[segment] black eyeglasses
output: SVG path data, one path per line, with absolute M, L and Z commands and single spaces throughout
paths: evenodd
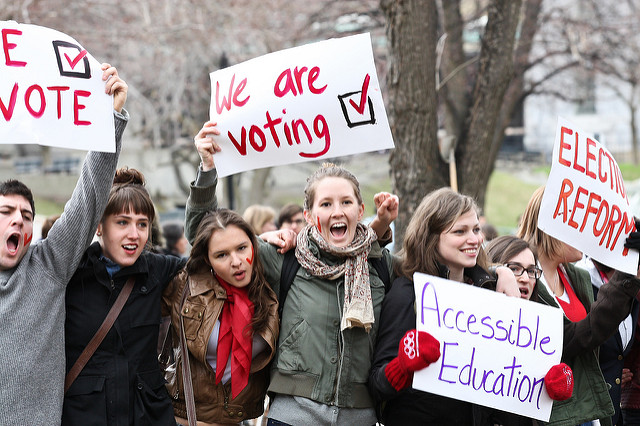
M 509 268 L 513 272 L 515 276 L 520 276 L 526 271 L 529 278 L 534 279 L 539 279 L 541 276 L 543 271 L 540 268 L 536 267 L 525 268 L 521 265 L 516 263 L 506 263 L 505 266 Z
M 285 223 L 295 224 L 300 225 L 304 225 L 306 223 L 304 219 L 298 219 L 294 220 L 286 220 Z

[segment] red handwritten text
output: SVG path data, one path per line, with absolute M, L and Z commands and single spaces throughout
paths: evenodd
M 33 117 L 38 118 L 42 117 L 45 113 L 47 104 L 47 93 L 54 92 L 56 97 L 56 110 L 58 119 L 62 119 L 62 101 L 63 95 L 61 94 L 71 88 L 67 86 L 46 86 L 47 92 L 39 85 L 35 84 L 28 87 L 24 94 L 24 104 L 25 108 Z M 10 121 L 13 116 L 18 99 L 19 85 L 15 83 L 10 94 L 8 105 L 4 102 L 0 95 L 0 109 L 5 121 Z M 79 102 L 79 97 L 87 97 L 91 96 L 91 92 L 76 89 L 73 93 L 73 110 L 74 124 L 80 126 L 91 125 L 90 121 L 81 120 L 79 116 L 79 111 L 87 107 Z
M 22 35 L 22 31 L 17 30 L 15 29 L 3 28 L 1 32 L 2 34 L 2 40 L 3 48 L 5 59 L 5 63 L 7 66 L 22 67 L 26 67 L 26 62 L 22 61 L 12 60 L 9 54 L 9 50 L 13 49 L 18 46 L 16 43 L 10 43 L 8 40 L 8 35 Z
M 309 70 L 304 66 L 300 68 L 296 67 L 293 70 L 293 75 L 290 68 L 283 71 L 278 77 L 274 86 L 274 94 L 279 97 L 283 97 L 290 92 L 296 97 L 299 93 L 301 96 L 304 92 L 302 79 L 304 78 L 304 74 Z M 307 78 L 307 86 L 310 92 L 314 94 L 322 94 L 327 87 L 327 84 L 320 88 L 316 88 L 314 84 L 320 73 L 319 67 L 315 66 L 309 71 Z M 281 86 L 284 81 L 284 87 Z
M 235 73 L 231 80 L 228 91 L 228 97 L 225 98 L 223 94 L 221 101 L 220 98 L 220 86 L 219 82 L 216 82 L 216 92 L 215 94 L 216 110 L 219 115 L 225 107 L 229 112 L 232 103 L 238 107 L 244 106 L 248 101 L 250 97 L 248 94 L 243 100 L 239 100 L 238 98 L 246 86 L 247 82 L 247 78 L 244 78 L 234 89 L 235 77 Z
M 610 188 L 627 200 L 622 174 L 614 159 L 605 149 L 601 148 L 596 151 L 596 142 L 590 138 L 586 138 L 586 143 L 579 138 L 579 134 L 571 129 L 563 126 L 561 129 L 560 141 L 558 153 L 558 161 L 561 165 L 572 168 L 594 180 L 598 180 L 603 183 L 609 182 Z M 584 150 L 586 150 L 586 156 L 582 155 Z M 568 137 L 575 134 L 575 138 Z M 584 157 L 583 163 L 579 162 Z
M 556 207 L 553 215 L 554 219 L 562 214 L 562 221 L 569 226 L 582 232 L 592 220 L 591 231 L 595 237 L 600 237 L 599 246 L 604 246 L 612 252 L 621 234 L 627 235 L 635 229 L 634 218 L 629 216 L 614 204 L 609 204 L 605 198 L 580 186 L 576 189 L 570 179 L 563 179 Z M 624 248 L 622 255 L 628 255 L 628 249 Z

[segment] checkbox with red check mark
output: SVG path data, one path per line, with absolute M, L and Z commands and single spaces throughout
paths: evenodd
M 370 78 L 369 74 L 367 74 L 364 79 L 361 90 L 344 94 L 338 96 L 339 102 L 348 127 L 352 128 L 353 127 L 375 123 L 375 114 L 372 101 L 368 94 Z
M 87 57 L 87 51 L 78 45 L 64 41 L 58 41 L 52 41 L 60 74 L 62 76 L 86 79 L 91 78 L 91 70 L 88 58 Z

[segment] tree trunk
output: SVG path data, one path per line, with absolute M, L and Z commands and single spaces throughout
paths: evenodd
M 437 110 L 435 80 L 435 57 L 437 30 L 437 12 L 435 0 L 422 1 L 418 0 L 381 0 L 381 6 L 387 18 L 387 34 L 390 52 L 390 68 L 387 80 L 389 91 L 389 115 L 395 144 L 395 148 L 390 157 L 393 190 L 401 200 L 398 218 L 395 223 L 395 247 L 401 248 L 405 229 L 415 209 L 424 195 L 434 189 L 448 184 L 448 167 L 440 158 L 437 142 Z
M 480 207 L 483 207 L 486 188 L 491 172 L 490 148 L 493 141 L 499 114 L 505 92 L 513 76 L 513 55 L 516 29 L 519 21 L 521 0 L 495 0 L 488 6 L 488 19 L 482 43 L 478 73 L 472 97 L 473 101 L 469 118 L 468 131 L 456 147 L 456 155 L 458 166 L 458 177 L 460 192 L 475 197 Z

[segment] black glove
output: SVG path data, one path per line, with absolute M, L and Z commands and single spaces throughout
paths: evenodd
M 635 249 L 640 250 L 640 220 L 634 217 L 636 231 L 631 232 L 628 237 L 625 241 L 624 247 L 631 249 Z

